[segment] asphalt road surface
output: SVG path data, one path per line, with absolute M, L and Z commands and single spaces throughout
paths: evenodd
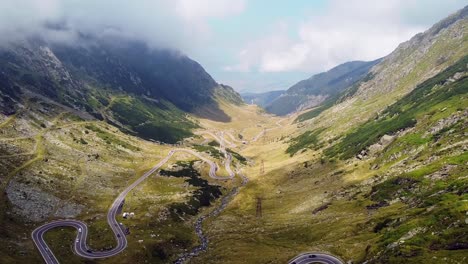
M 246 141 L 238 139 L 235 137 L 229 132 L 225 132 L 225 134 L 226 134 L 230 137 L 232 141 L 240 143 L 242 143 L 246 142 Z
M 220 149 L 225 156 L 224 162 L 226 171 L 228 172 L 228 176 L 218 176 L 216 173 L 218 169 L 218 165 L 213 161 L 192 150 L 186 149 L 172 149 L 165 158 L 139 178 L 118 195 L 112 204 L 107 215 L 107 221 L 114 234 L 117 244 L 113 249 L 105 251 L 95 251 L 88 247 L 86 243 L 88 232 L 88 228 L 85 223 L 77 220 L 70 219 L 58 220 L 47 223 L 37 228 L 32 232 L 31 236 L 42 257 L 47 264 L 55 264 L 59 263 L 55 256 L 48 246 L 44 239 L 44 234 L 49 230 L 60 227 L 73 227 L 78 231 L 73 247 L 76 254 L 84 258 L 93 259 L 105 258 L 117 255 L 123 251 L 127 246 L 127 241 L 125 231 L 125 227 L 118 223 L 116 217 L 121 211 L 124 204 L 126 195 L 138 185 L 168 162 L 171 157 L 177 152 L 185 152 L 195 156 L 207 163 L 210 166 L 209 177 L 220 180 L 232 179 L 236 174 L 231 170 L 232 155 L 226 151 L 225 147 L 226 143 L 231 146 L 235 147 L 235 145 L 224 138 L 224 132 L 220 132 L 217 136 L 210 132 L 205 132 L 220 142 Z M 237 194 L 239 188 L 235 188 L 229 196 L 224 198 L 220 207 L 214 210 L 209 216 L 216 215 L 227 206 L 228 201 Z M 201 227 L 201 223 L 207 216 L 203 216 L 196 222 L 200 221 L 197 232 L 202 241 L 206 240 L 202 248 L 206 248 L 207 242 L 206 238 L 202 238 Z M 264 129 L 251 141 L 256 141 L 270 129 Z M 242 185 L 246 184 L 247 178 L 242 175 L 243 181 Z M 320 262 L 323 263 L 342 263 L 340 262 Z M 311 263 L 309 262 L 298 262 L 294 264 L 305 263 Z M 280 128 L 279 120 L 277 124 Z
M 199 158 L 210 165 L 209 176 L 215 179 L 222 180 L 234 178 L 235 174 L 230 168 L 230 164 L 232 159 L 229 154 L 225 160 L 226 168 L 229 174 L 227 177 L 218 176 L 216 173 L 218 169 L 218 165 L 214 162 L 204 157 L 200 154 L 192 150 L 182 149 L 172 149 L 165 158 L 129 186 L 116 198 L 111 206 L 107 215 L 107 221 L 113 232 L 117 243 L 116 247 L 107 251 L 94 251 L 88 247 L 86 243 L 87 239 L 88 229 L 86 224 L 80 221 L 71 219 L 53 221 L 45 224 L 35 229 L 32 233 L 32 238 L 35 244 L 46 263 L 51 264 L 55 264 L 59 263 L 55 256 L 48 246 L 44 239 L 44 234 L 51 229 L 59 227 L 74 227 L 78 232 L 77 236 L 74 243 L 74 250 L 77 255 L 90 259 L 104 258 L 116 255 L 123 251 L 127 246 L 127 240 L 125 234 L 125 228 L 117 222 L 116 217 L 123 207 L 126 195 L 133 189 L 156 171 L 162 166 L 177 152 L 183 152 L 191 154 Z
M 270 128 L 266 129 L 265 128 L 251 140 L 251 142 L 255 142 L 263 136 L 265 135 L 265 133 L 269 131 L 277 128 L 281 128 L 283 126 L 280 124 L 283 120 L 284 122 L 284 119 L 282 119 L 277 122 L 276 123 L 277 127 Z
M 221 132 L 220 134 L 215 134 L 209 131 L 201 131 L 203 132 L 198 132 L 198 134 L 204 134 L 208 135 L 212 137 L 221 144 L 222 141 L 226 146 L 226 144 L 230 147 L 236 148 L 235 147 L 237 146 L 234 143 L 230 142 L 224 138 L 222 138 L 222 134 L 225 132 Z M 221 135 L 221 139 L 220 137 Z
M 304 253 L 297 256 L 287 263 L 290 264 L 308 264 L 315 263 L 334 264 L 345 264 L 341 260 L 336 257 L 335 256 L 323 253 L 315 252 L 312 252 L 308 253 Z

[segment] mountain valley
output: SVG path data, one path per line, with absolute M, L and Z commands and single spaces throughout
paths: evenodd
M 81 36 L 80 45 L 59 44 L 36 38 L 0 47 L 0 185 L 3 189 L 0 201 L 0 263 L 204 263 L 295 263 L 292 258 L 306 252 L 335 256 L 340 263 L 467 263 L 468 252 L 468 6 L 398 46 L 387 56 L 370 62 L 352 61 L 302 81 L 288 89 L 261 94 L 238 94 L 232 87 L 216 82 L 200 64 L 180 52 L 151 48 L 137 41 Z M 79 228 L 59 225 L 36 239 L 32 233 L 49 224 L 64 220 L 82 222 Z M 104 257 L 99 256 L 120 247 L 119 251 Z

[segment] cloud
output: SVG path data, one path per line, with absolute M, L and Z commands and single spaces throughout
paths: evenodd
M 89 34 L 102 37 L 119 35 L 132 38 L 146 42 L 151 46 L 166 47 L 188 51 L 199 48 L 212 36 L 208 20 L 214 18 L 221 18 L 237 14 L 245 9 L 245 1 L 211 0 L 192 1 L 188 0 L 140 0 L 136 1 L 118 0 L 17 0 L 13 1 L 0 1 L 0 32 L 3 42 L 15 41 L 35 34 L 46 38 L 50 41 L 73 42 L 79 34 Z
M 223 68 L 228 71 L 286 72 L 291 71 L 317 72 L 325 70 L 344 62 L 352 60 L 373 60 L 388 54 L 400 43 L 407 40 L 417 33 L 423 31 L 435 21 L 427 21 L 423 23 L 411 19 L 415 12 L 424 13 L 427 4 L 435 3 L 437 1 L 409 0 L 388 0 L 384 1 L 364 0 L 331 0 L 325 10 L 318 14 L 312 14 L 295 29 L 290 31 L 282 22 L 275 26 L 271 33 L 250 42 L 237 54 L 237 63 Z M 447 0 L 452 7 L 460 5 L 460 1 Z M 439 15 L 444 16 L 448 14 L 439 11 Z M 431 14 L 433 8 L 428 8 Z
M 280 86 L 283 82 L 291 84 L 312 73 L 322 71 L 349 60 L 370 60 L 386 55 L 402 42 L 466 4 L 466 0 L 387 0 L 383 1 L 367 0 L 325 0 L 326 6 L 316 10 L 304 10 L 308 7 L 318 6 L 313 0 L 301 5 L 301 12 L 287 1 L 233 0 L 9 0 L 0 0 L 0 45 L 34 35 L 41 36 L 51 42 L 82 44 L 78 39 L 82 34 L 96 36 L 104 39 L 121 36 L 142 41 L 150 46 L 177 49 L 197 60 L 219 81 L 231 84 L 239 83 L 241 89 L 266 89 L 270 82 Z
M 180 0 L 176 2 L 176 9 L 178 14 L 188 20 L 197 20 L 207 18 L 222 18 L 228 16 L 235 15 L 241 13 L 245 9 L 246 5 L 245 0 L 238 0 L 234 1 L 230 0 L 219 0 L 215 1 L 211 0 Z

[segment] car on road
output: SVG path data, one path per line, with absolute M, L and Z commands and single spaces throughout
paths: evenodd
M 318 256 L 314 255 L 310 255 L 307 257 L 312 258 L 316 258 Z
M 75 243 L 79 243 L 79 239 L 77 238 L 75 241 Z
M 78 231 L 79 232 L 81 233 L 82 232 L 82 228 L 79 228 Z

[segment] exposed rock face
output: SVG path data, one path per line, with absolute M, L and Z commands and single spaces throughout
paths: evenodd
M 285 115 L 295 111 L 299 111 L 314 107 L 323 103 L 327 98 L 336 96 L 342 91 L 358 82 L 366 76 L 372 67 L 381 61 L 380 59 L 371 62 L 355 61 L 345 63 L 337 66 L 326 72 L 314 75 L 308 79 L 299 82 L 291 87 L 284 93 L 283 93 L 265 108 L 270 112 L 279 115 Z
M 405 241 L 417 235 L 426 231 L 426 228 L 422 227 L 418 227 L 409 231 L 404 235 L 397 241 L 388 245 L 387 248 L 394 248 L 404 243 L 405 243 Z
M 283 90 L 279 90 L 277 91 L 272 91 L 261 93 L 242 93 L 241 95 L 245 102 L 248 103 L 256 104 L 264 108 L 268 107 L 268 106 L 280 96 L 287 91 Z
M 55 218 L 56 217 L 73 218 L 80 214 L 83 208 L 83 206 L 77 204 L 69 203 L 64 203 L 62 207 L 61 205 L 54 214 Z
M 370 70 L 375 76 L 369 81 L 360 86 L 357 95 L 365 99 L 369 99 L 376 95 L 383 94 L 399 89 L 412 90 L 418 83 L 435 75 L 444 69 L 454 57 L 466 54 L 466 45 L 463 44 L 466 31 L 468 9 L 467 7 L 450 17 L 441 21 L 425 32 L 418 34 L 406 42 L 399 45 L 397 49 L 388 56 L 380 63 Z M 440 47 L 442 45 L 452 45 L 457 48 L 453 48 L 450 52 Z M 413 86 L 406 86 L 405 81 L 413 84 Z M 426 65 L 420 65 L 423 61 L 427 63 Z
M 76 46 L 57 44 L 50 44 L 40 40 L 30 40 L 19 43 L 15 43 L 5 48 L 0 48 L 0 58 L 7 63 L 0 63 L 0 70 L 4 70 L 9 79 L 28 89 L 76 107 L 82 107 L 82 101 L 86 99 L 86 85 L 109 88 L 113 90 L 148 96 L 153 99 L 165 99 L 182 109 L 188 111 L 197 106 L 212 102 L 213 91 L 217 84 L 207 72 L 196 62 L 178 52 L 166 50 L 152 50 L 141 43 L 123 40 L 118 40 L 123 44 L 117 45 L 108 41 L 96 39 L 90 40 L 86 39 L 80 40 L 84 46 Z M 22 75 L 18 68 L 27 73 Z
M 314 126 L 334 127 L 335 131 L 342 131 L 353 127 L 371 118 L 390 105 L 415 89 L 418 85 L 443 71 L 468 54 L 468 44 L 466 40 L 468 21 L 468 6 L 464 9 L 435 25 L 430 29 L 413 37 L 408 41 L 399 45 L 397 49 L 372 68 L 368 74 L 372 77 L 361 81 L 355 93 L 335 105 L 323 114 L 314 119 Z M 359 116 L 355 114 L 358 107 L 360 109 Z M 459 74 L 453 77 L 461 78 Z
M 325 101 L 327 99 L 328 95 L 308 95 L 310 96 L 306 96 L 306 101 L 301 104 L 300 104 L 296 110 L 299 111 L 305 110 L 319 105 Z
M 437 134 L 438 133 L 444 129 L 449 127 L 455 124 L 459 121 L 467 117 L 468 117 L 468 110 L 462 111 L 464 112 L 459 111 L 455 114 L 443 119 L 439 120 L 434 126 L 430 128 L 428 132 L 433 135 Z
M 390 135 L 386 135 L 382 136 L 382 137 L 380 141 L 380 144 L 384 145 L 388 145 L 389 144 L 393 141 L 395 137 Z
M 425 175 L 424 177 L 433 181 L 438 180 L 447 179 L 445 178 L 449 177 L 449 172 L 453 169 L 457 167 L 457 165 L 453 165 L 447 164 L 449 165 L 446 165 L 440 170 L 428 175 Z
M 115 125 L 125 131 L 146 139 L 174 143 L 185 137 L 191 136 L 190 130 L 197 126 L 186 117 L 184 112 L 189 112 L 218 121 L 227 122 L 231 119 L 218 106 L 219 99 L 237 104 L 243 103 L 240 95 L 228 86 L 219 84 L 196 62 L 176 51 L 150 48 L 141 42 L 124 39 L 102 39 L 98 37 L 84 37 L 77 40 L 81 45 L 71 45 L 60 43 L 49 43 L 38 38 L 19 41 L 0 47 L 0 112 L 8 115 L 15 114 L 20 104 L 24 104 L 24 99 L 31 96 L 66 106 L 74 110 Z M 196 111 L 200 108 L 206 108 L 208 113 L 215 112 L 215 116 Z M 114 100 L 117 93 L 119 98 Z
M 369 153 L 371 156 L 376 154 L 380 152 L 381 151 L 392 142 L 395 138 L 395 136 L 388 135 L 384 135 L 380 140 L 380 141 L 370 146 L 369 147 Z
M 9 200 L 13 205 L 13 213 L 23 217 L 26 221 L 41 222 L 52 216 L 66 218 L 72 218 L 77 216 L 83 208 L 82 205 L 66 202 L 53 195 L 47 193 L 36 187 L 32 187 L 16 181 L 11 181 L 6 190 L 7 196 Z

